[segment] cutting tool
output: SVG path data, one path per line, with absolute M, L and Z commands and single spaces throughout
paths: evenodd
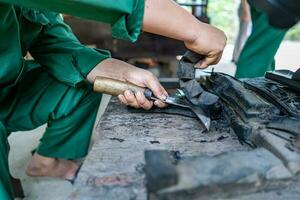
M 117 96 L 124 93 L 126 90 L 130 90 L 134 93 L 140 92 L 144 93 L 147 99 L 152 100 L 161 100 L 159 99 L 153 95 L 153 93 L 150 89 L 146 88 L 140 87 L 131 83 L 113 79 L 105 77 L 96 77 L 96 79 L 94 83 L 94 91 L 103 93 L 108 94 L 113 96 Z M 182 91 L 178 89 L 176 93 L 167 97 L 163 102 L 167 104 L 181 107 L 189 109 L 198 117 L 200 121 L 203 125 L 206 130 L 209 130 L 211 124 L 211 120 L 206 114 L 201 107 L 193 105 L 185 96 L 183 92 Z

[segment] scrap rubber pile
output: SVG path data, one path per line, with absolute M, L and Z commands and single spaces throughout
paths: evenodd
M 252 149 L 251 151 L 240 151 L 228 152 L 214 156 L 202 155 L 182 158 L 178 157 L 167 151 L 161 150 L 145 151 L 146 168 L 145 166 L 147 185 L 150 199 L 197 199 L 201 197 L 225 197 L 256 192 L 263 190 L 271 190 L 277 187 L 289 187 L 288 180 L 293 180 L 299 178 L 300 168 L 300 94 L 277 82 L 262 77 L 240 81 L 228 75 L 217 73 L 212 73 L 199 81 L 194 80 L 195 72 L 192 64 L 183 63 L 184 67 L 179 67 L 180 84 L 188 99 L 195 105 L 202 107 L 213 120 L 225 119 L 230 127 L 238 137 L 241 143 L 249 145 Z

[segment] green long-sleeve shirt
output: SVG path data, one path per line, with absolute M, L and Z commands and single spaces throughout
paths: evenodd
M 42 10 L 54 11 L 60 13 L 66 13 L 77 16 L 107 23 L 112 26 L 113 36 L 117 38 L 126 39 L 133 41 L 135 41 L 140 33 L 142 24 L 144 5 L 144 0 L 0 0 L 0 2 L 21 6 L 35 9 Z
M 84 81 L 86 76 L 91 69 L 102 60 L 110 56 L 108 52 L 100 50 L 89 49 L 80 44 L 67 25 L 63 21 L 59 15 L 49 11 L 68 13 L 77 16 L 109 23 L 112 27 L 114 37 L 135 41 L 140 34 L 142 25 L 144 4 L 144 0 L 44 0 L 0 0 L 0 58 L 1 62 L 0 71 L 0 101 L 1 99 L 1 90 L 16 84 L 21 77 L 32 67 L 24 58 L 25 54 L 29 51 L 37 62 L 56 78 L 60 81 L 75 87 L 80 82 Z M 29 9 L 33 8 L 37 10 Z
M 144 0 L 0 0 L 0 129 L 2 130 L 0 147 L 3 147 L 6 137 L 6 132 L 2 123 L 10 112 L 8 110 L 13 108 L 12 104 L 19 86 L 20 80 L 35 67 L 40 67 L 48 72 L 57 80 L 74 87 L 85 81 L 87 74 L 102 60 L 107 58 L 111 55 L 107 51 L 90 49 L 80 44 L 70 29 L 56 12 L 72 14 L 81 17 L 109 23 L 112 27 L 114 37 L 135 41 L 140 33 L 143 19 Z M 0 175 L 5 175 L 0 177 L 0 199 L 13 199 L 9 180 L 6 150 L 2 149 Z M 24 57 L 29 51 L 35 60 L 34 62 L 25 60 Z M 24 103 L 25 110 L 29 108 Z M 25 76 L 32 78 L 34 76 Z M 25 87 L 31 87 L 31 85 L 26 86 Z

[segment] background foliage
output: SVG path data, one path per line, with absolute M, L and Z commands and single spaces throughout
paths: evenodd
M 208 14 L 211 20 L 211 24 L 212 24 L 223 30 L 226 34 L 229 40 L 229 42 L 234 42 L 234 40 L 238 30 L 238 20 L 237 11 L 239 4 L 240 0 L 209 0 Z M 300 41 L 300 24 L 299 24 L 294 27 L 290 29 L 286 36 L 286 40 Z M 181 2 L 187 3 L 194 2 L 193 0 L 177 0 Z M 201 0 L 196 0 L 196 1 L 201 2 Z

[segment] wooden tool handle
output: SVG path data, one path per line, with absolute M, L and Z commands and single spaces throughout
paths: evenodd
M 145 88 L 140 87 L 131 83 L 121 81 L 109 78 L 103 77 L 98 77 L 100 76 L 96 77 L 94 84 L 94 91 L 107 94 L 114 96 L 117 96 L 124 93 L 127 90 L 129 90 L 135 93 L 140 92 L 144 93 L 145 92 Z

